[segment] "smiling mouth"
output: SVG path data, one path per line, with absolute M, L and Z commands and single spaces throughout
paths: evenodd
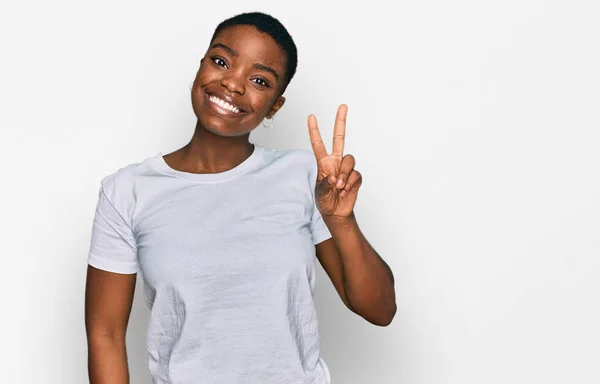
M 224 109 L 233 113 L 240 114 L 244 112 L 246 112 L 245 111 L 237 106 L 231 104 L 213 95 L 209 95 L 208 100 L 212 103 L 218 106 L 223 109 Z

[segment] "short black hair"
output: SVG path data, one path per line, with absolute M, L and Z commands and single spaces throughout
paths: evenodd
M 250 25 L 255 27 L 260 31 L 269 34 L 281 47 L 285 51 L 287 60 L 287 65 L 284 85 L 282 91 L 286 89 L 288 84 L 296 73 L 297 63 L 297 48 L 290 34 L 280 21 L 270 15 L 260 12 L 248 12 L 234 16 L 221 22 L 216 28 L 211 39 L 211 44 L 221 31 L 230 27 L 241 25 Z

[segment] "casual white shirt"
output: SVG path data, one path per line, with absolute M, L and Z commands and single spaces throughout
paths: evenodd
M 168 166 L 161 154 L 127 166 L 102 179 L 94 221 L 88 261 L 91 266 L 111 272 L 129 274 L 141 272 L 144 283 L 144 297 L 151 312 L 147 335 L 150 372 L 156 384 L 301 384 L 330 384 L 330 372 L 320 355 L 319 330 L 314 303 L 315 271 L 315 245 L 331 237 L 315 204 L 314 191 L 317 170 L 314 155 L 306 150 L 273 150 L 254 144 L 254 151 L 243 163 L 228 171 L 215 174 L 196 174 L 179 171 Z

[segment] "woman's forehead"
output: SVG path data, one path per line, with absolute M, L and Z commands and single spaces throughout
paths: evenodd
M 286 58 L 285 52 L 273 38 L 267 33 L 259 31 L 256 27 L 249 25 L 240 25 L 229 27 L 221 31 L 215 38 L 211 44 L 211 49 L 221 49 L 228 52 L 230 55 L 242 57 L 267 64 L 274 64 L 284 65 Z

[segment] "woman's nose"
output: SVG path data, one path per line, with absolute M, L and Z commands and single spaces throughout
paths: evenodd
M 243 78 L 240 74 L 234 72 L 230 72 L 224 76 L 220 81 L 221 85 L 225 87 L 229 92 L 234 93 L 234 92 L 243 95 L 245 91 L 245 88 Z

